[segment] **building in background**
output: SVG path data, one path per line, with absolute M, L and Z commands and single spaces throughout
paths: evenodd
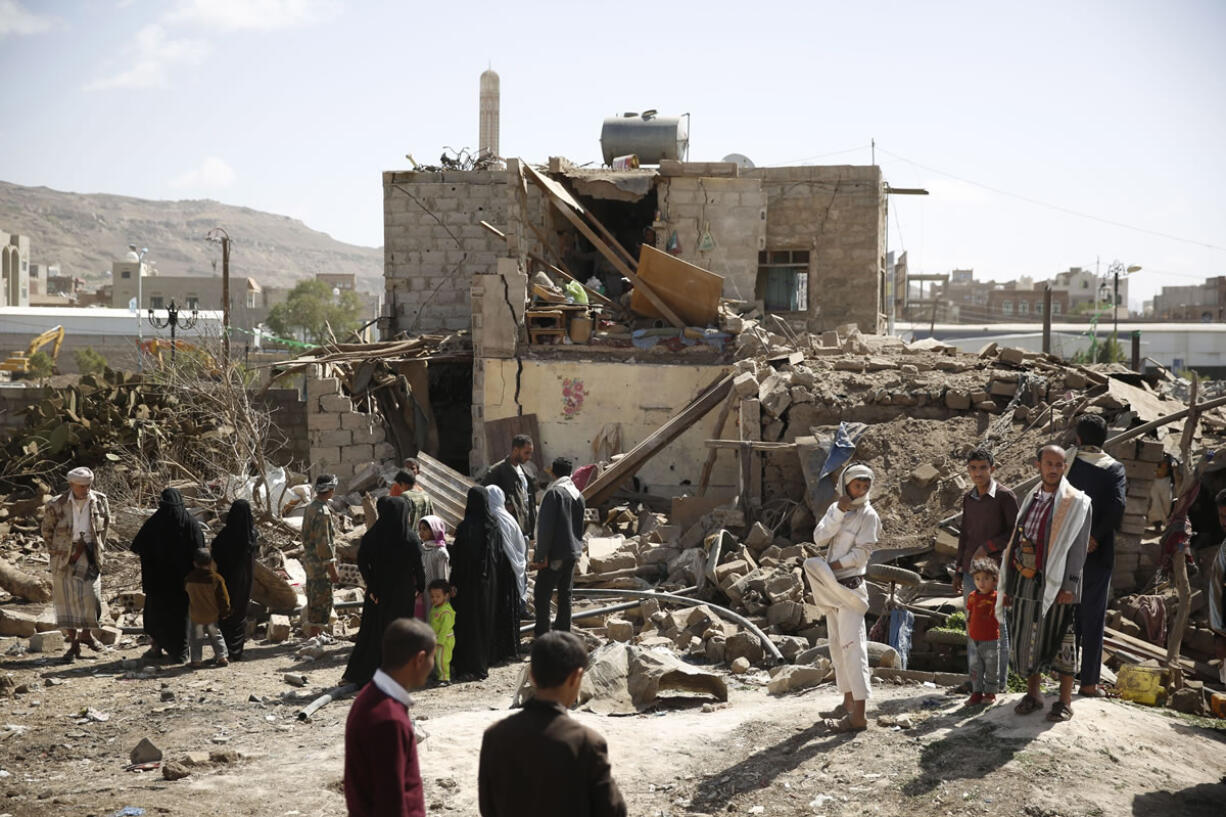
M 28 236 L 10 233 L 6 230 L 0 229 L 0 241 L 4 242 L 0 249 L 0 305 L 15 306 L 28 306 L 30 294 L 30 241 Z
M 1195 285 L 1164 287 L 1153 300 L 1153 319 L 1164 321 L 1226 322 L 1226 276 L 1217 276 Z

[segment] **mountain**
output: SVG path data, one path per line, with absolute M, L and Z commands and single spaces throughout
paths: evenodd
M 204 240 L 208 231 L 221 225 L 232 238 L 230 275 L 253 278 L 263 286 L 290 286 L 319 272 L 356 274 L 360 291 L 383 292 L 383 250 L 343 243 L 288 217 L 208 200 L 157 201 L 112 195 L 63 192 L 43 187 L 27 187 L 0 181 L 0 232 L 30 236 L 30 262 L 60 265 L 62 274 L 73 274 L 85 279 L 92 287 L 105 282 L 113 260 L 124 259 L 130 241 L 149 249 L 147 259 L 155 264 L 160 275 L 213 275 L 215 261 L 220 275 L 220 245 Z

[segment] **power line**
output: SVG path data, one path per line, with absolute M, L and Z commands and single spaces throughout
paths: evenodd
M 1027 203 L 1117 227 L 1185 243 L 1220 251 L 1226 251 L 1226 247 L 1202 241 L 1182 237 L 1109 219 L 1031 198 L 958 176 L 911 160 L 877 145 L 877 149 L 883 153 L 919 168 L 1001 195 L 1017 199 Z
M 809 161 L 814 161 L 820 159 L 869 149 L 870 145 L 861 145 L 855 147 L 843 150 L 782 162 L 770 166 L 783 167 L 790 166 Z

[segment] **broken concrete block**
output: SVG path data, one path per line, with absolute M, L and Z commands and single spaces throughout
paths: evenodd
M 798 601 L 803 594 L 804 588 L 802 581 L 794 572 L 778 572 L 766 580 L 764 590 L 768 597 L 774 602 L 778 602 L 786 600 Z
M 759 391 L 759 384 L 754 374 L 750 372 L 743 372 L 734 378 L 732 386 L 735 393 L 741 397 L 749 397 L 756 396 Z
M 716 582 L 722 586 L 725 581 L 731 577 L 743 575 L 750 571 L 750 567 L 748 563 L 743 560 L 737 559 L 718 565 L 715 569 Z
M 705 654 L 707 659 L 713 663 L 724 663 L 726 655 L 725 651 L 726 641 L 726 637 L 718 636 L 708 639 L 705 643 Z
M 800 386 L 809 389 L 816 385 L 817 379 L 816 373 L 804 365 L 798 364 L 791 368 L 791 383 L 793 387 Z
M 1003 397 L 1011 397 L 1015 395 L 1017 391 L 1017 382 L 1008 382 L 998 379 L 994 379 L 989 386 L 989 392 L 992 396 Z
M 122 629 L 111 626 L 104 626 L 95 630 L 94 633 L 97 640 L 100 644 L 111 646 L 116 644 L 122 636 Z
M 179 758 L 178 762 L 185 766 L 207 766 L 210 762 L 210 753 L 203 751 L 192 751 L 186 753 Z
M 842 358 L 834 361 L 833 369 L 837 371 L 864 372 L 864 362 L 862 358 Z
M 998 405 L 995 401 L 987 400 L 974 404 L 974 408 L 978 411 L 989 412 L 994 412 L 998 410 Z
M 937 481 L 940 477 L 940 473 L 938 469 L 929 463 L 922 464 L 912 471 L 909 478 L 911 482 L 922 487 L 928 487 Z
M 746 632 L 739 632 L 726 641 L 726 657 L 731 661 L 735 661 L 739 658 L 745 658 L 750 664 L 759 664 L 763 660 L 765 653 L 759 638 L 754 634 Z
M 763 412 L 775 418 L 780 417 L 791 403 L 790 384 L 790 376 L 786 373 L 775 372 L 759 384 L 758 396 Z
M 956 410 L 969 410 L 972 404 L 970 395 L 968 392 L 951 390 L 945 393 L 945 404 L 948 408 Z
M 38 633 L 30 636 L 28 647 L 30 653 L 57 653 L 65 648 L 65 638 L 62 632 L 57 630 Z
M 9 608 L 0 607 L 0 636 L 7 636 L 30 637 L 38 631 L 37 622 L 37 616 L 23 611 Z
M 827 330 L 822 333 L 820 341 L 822 347 L 841 347 L 842 341 L 836 330 Z
M 794 601 L 781 601 L 773 604 L 768 608 L 767 617 L 770 625 L 786 631 L 794 630 L 803 623 L 804 615 L 804 605 Z
M 267 628 L 267 639 L 274 643 L 279 643 L 284 641 L 289 638 L 291 631 L 291 625 L 288 616 L 278 614 L 274 614 L 270 616 Z
M 142 739 L 130 752 L 129 757 L 132 764 L 141 764 L 159 761 L 163 758 L 163 751 L 146 737 Z
M 1162 460 L 1164 452 L 1163 443 L 1157 440 L 1142 439 L 1137 442 L 1137 459 L 1148 462 L 1158 462 Z
M 178 780 L 186 777 L 191 774 L 191 770 L 183 764 L 172 761 L 162 764 L 162 774 L 164 779 L 170 781 Z
M 634 624 L 627 620 L 619 618 L 611 618 L 606 620 L 605 627 L 606 637 L 612 641 L 623 642 L 627 642 L 634 638 L 635 632 Z
M 765 549 L 770 543 L 775 541 L 775 536 L 766 525 L 759 523 L 754 523 L 745 537 L 745 546 L 754 552 L 759 553 Z
M 865 367 L 868 372 L 872 372 L 898 369 L 898 364 L 888 358 L 874 356 L 870 356 L 865 362 Z
M 769 637 L 785 659 L 790 661 L 806 649 L 809 649 L 809 641 L 805 638 L 799 636 L 783 635 L 774 635 Z
M 731 672 L 735 675 L 740 675 L 749 671 L 752 665 L 748 659 L 742 656 L 732 660 L 730 664 Z
M 208 754 L 209 761 L 213 763 L 224 764 L 234 764 L 238 762 L 240 758 L 239 752 L 234 749 L 228 748 L 224 749 L 211 750 Z
M 999 350 L 997 358 L 1001 362 L 1020 366 L 1024 363 L 1026 355 L 1024 350 L 1016 348 L 1004 348 Z
M 778 695 L 787 692 L 808 688 L 822 683 L 830 673 L 830 662 L 825 659 L 814 665 L 809 666 L 801 665 L 786 665 L 778 668 L 767 687 L 769 694 Z

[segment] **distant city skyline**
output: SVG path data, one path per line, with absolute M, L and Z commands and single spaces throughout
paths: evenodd
M 1137 309 L 1164 285 L 1180 286 L 1226 273 L 1226 156 L 1217 144 L 1226 128 L 1226 56 L 1218 43 L 1226 27 L 1226 4 L 1209 0 L 1002 4 L 885 2 L 868 8 L 837 2 L 691 5 L 625 2 L 613 18 L 604 7 L 531 1 L 509 8 L 482 1 L 465 7 L 328 0 L 0 0 L 0 62 L 9 114 L 0 121 L 0 178 L 20 184 L 157 199 L 208 198 L 290 216 L 348 243 L 382 245 L 382 171 L 436 161 L 444 146 L 477 148 L 479 74 L 490 65 L 501 75 L 501 146 L 504 154 L 542 163 L 552 154 L 599 164 L 599 131 L 603 116 L 648 108 L 692 115 L 692 160 L 709 161 L 739 151 L 760 165 L 870 163 L 874 154 L 891 186 L 929 189 L 930 197 L 890 197 L 889 249 L 907 252 L 913 272 L 939 273 L 972 267 L 981 280 L 1048 278 L 1073 266 L 1106 268 L 1114 259 L 1143 268 L 1130 282 L 1130 305 Z

